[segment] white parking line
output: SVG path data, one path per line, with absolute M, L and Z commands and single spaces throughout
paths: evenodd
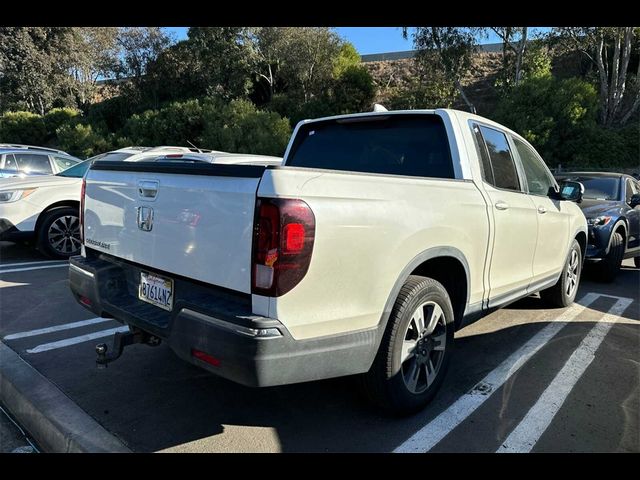
M 39 345 L 31 349 L 26 350 L 27 353 L 39 353 L 69 346 L 95 339 L 109 336 L 119 332 L 126 332 L 130 329 L 126 326 L 119 327 L 110 329 L 79 336 L 58 341 Z
M 588 293 L 581 299 L 579 304 L 575 304 L 568 308 L 560 318 L 545 327 L 486 376 L 467 393 L 462 396 L 448 408 L 414 434 L 395 449 L 393 453 L 425 452 L 431 449 L 478 408 L 520 368 L 568 323 L 576 318 L 592 303 L 598 298 L 598 294 Z
M 0 269 L 1 269 L 9 267 L 15 267 L 29 265 L 47 264 L 62 263 L 68 263 L 68 261 L 66 260 L 45 260 L 41 261 L 36 261 L 16 263 L 0 264 Z
M 595 353 L 607 334 L 619 317 L 633 301 L 629 299 L 619 299 L 590 331 L 534 405 L 497 451 L 497 453 L 527 453 L 531 451 L 541 436 L 549 426 L 575 385 L 595 358 Z
M 65 264 L 45 265 L 33 267 L 17 268 L 5 270 L 4 269 L 0 269 L 0 274 L 16 272 L 27 271 L 31 270 L 48 269 L 52 268 L 67 267 L 68 269 L 68 263 L 63 263 Z
M 100 317 L 90 319 L 49 327 L 12 334 L 3 337 L 4 340 L 11 340 L 28 337 L 59 331 L 71 329 L 85 326 L 109 321 L 114 319 L 108 319 Z

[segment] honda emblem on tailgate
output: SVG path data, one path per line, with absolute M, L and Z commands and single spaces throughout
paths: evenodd
M 144 231 L 151 231 L 153 226 L 153 211 L 152 207 L 140 206 L 142 207 L 137 207 L 137 220 L 138 228 Z

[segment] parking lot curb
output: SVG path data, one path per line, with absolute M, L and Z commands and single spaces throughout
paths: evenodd
M 53 384 L 26 362 L 16 352 L 0 341 L 0 400 L 18 422 L 45 452 L 58 453 L 68 452 L 81 453 L 128 453 L 132 452 L 120 440 L 110 433 Z

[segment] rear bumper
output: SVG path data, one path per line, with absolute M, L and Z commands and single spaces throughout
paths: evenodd
M 162 338 L 180 358 L 220 376 L 244 385 L 260 387 L 302 382 L 367 372 L 372 362 L 380 337 L 377 329 L 302 341 L 294 340 L 279 320 L 258 316 L 251 314 L 251 297 L 174 277 L 175 299 L 173 311 L 167 312 L 137 299 L 136 278 L 140 277 L 139 272 L 146 269 L 103 254 L 91 259 L 79 256 L 70 258 L 70 287 L 77 301 L 97 315 L 113 318 Z M 213 365 L 193 356 L 194 350 L 206 353 L 216 360 L 217 365 Z

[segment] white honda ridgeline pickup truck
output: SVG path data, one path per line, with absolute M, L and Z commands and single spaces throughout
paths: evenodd
M 264 166 L 96 161 L 85 177 L 82 200 L 84 246 L 82 255 L 70 258 L 70 285 L 76 300 L 97 315 L 114 318 L 130 326 L 130 333 L 117 334 L 112 353 L 104 343 L 96 347 L 99 366 L 118 358 L 126 344 L 167 342 L 179 357 L 227 379 L 249 386 L 271 386 L 358 374 L 370 398 L 389 411 L 408 414 L 425 406 L 441 385 L 451 356 L 454 331 L 492 310 L 538 291 L 555 307 L 572 304 L 577 291 L 587 239 L 587 222 L 574 201 L 581 201 L 581 184 L 569 181 L 559 187 L 537 152 L 518 134 L 485 118 L 453 110 L 437 110 L 372 112 L 301 121 L 296 127 L 281 166 Z

